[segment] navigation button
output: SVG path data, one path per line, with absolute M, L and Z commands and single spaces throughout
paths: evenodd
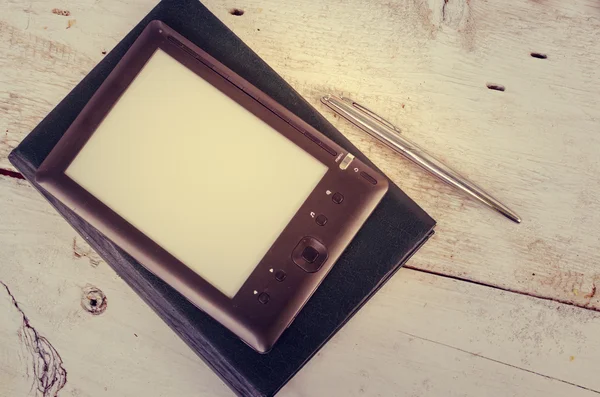
M 332 197 L 332 201 L 336 204 L 340 204 L 343 202 L 344 198 L 344 197 L 341 193 L 337 192 L 335 193 L 334 193 Z
M 315 218 L 315 222 L 320 226 L 324 226 L 328 221 L 327 217 L 325 215 L 321 214 Z

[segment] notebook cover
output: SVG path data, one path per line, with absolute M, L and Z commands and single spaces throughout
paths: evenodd
M 153 19 L 161 20 L 229 67 L 324 134 L 371 166 L 377 168 L 235 35 L 196 0 L 163 0 L 108 54 L 24 140 L 9 156 L 10 160 L 78 232 L 138 294 L 237 394 L 245 396 L 272 396 L 290 379 L 432 234 L 435 222 L 393 183 L 384 198 L 296 319 L 268 354 L 259 355 L 218 323 L 196 308 L 173 289 L 146 270 L 136 261 L 34 182 L 34 173 L 91 97 L 146 25 Z

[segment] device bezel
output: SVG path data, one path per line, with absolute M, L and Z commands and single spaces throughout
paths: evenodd
M 339 168 L 342 161 L 349 153 L 241 77 L 160 21 L 151 21 L 89 101 L 36 172 L 37 182 L 127 252 L 145 267 L 173 287 L 190 301 L 236 334 L 258 352 L 267 352 L 293 320 L 388 189 L 387 179 L 355 158 L 348 168 Z M 327 172 L 234 297 L 228 297 L 137 229 L 66 175 L 66 169 L 143 67 L 157 49 L 161 49 L 235 101 L 328 167 Z M 327 257 L 319 271 L 308 272 L 294 262 L 292 252 L 299 242 L 308 237 L 315 239 L 326 248 Z M 318 225 L 314 219 L 317 214 L 326 214 L 328 221 L 325 226 Z M 331 194 L 341 191 L 345 198 L 339 205 L 331 200 Z M 267 293 L 271 298 L 268 303 L 262 303 L 256 298 L 262 293 Z M 274 276 L 278 271 L 286 274 L 285 281 L 278 281 Z M 366 172 L 372 179 L 361 177 Z

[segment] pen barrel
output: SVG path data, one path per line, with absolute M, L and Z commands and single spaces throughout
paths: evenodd
M 402 137 L 399 132 L 380 122 L 353 106 L 352 102 L 333 96 L 327 96 L 322 99 L 323 103 L 355 125 L 389 147 L 410 160 L 446 183 L 478 200 L 499 212 L 508 218 L 518 223 L 522 220 L 519 216 L 495 198 L 434 157 L 425 152 L 422 148 Z
M 494 197 L 472 182 L 463 177 L 455 171 L 427 153 L 420 151 L 419 153 L 411 152 L 405 153 L 397 151 L 421 167 L 448 184 L 476 199 L 494 209 L 515 222 L 520 223 L 521 219 L 516 213 L 507 207 Z

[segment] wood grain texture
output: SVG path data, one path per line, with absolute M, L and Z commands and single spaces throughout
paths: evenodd
M 47 1 L 36 1 L 26 2 L 15 0 L 7 0 L 0 3 L 0 90 L 0 168 L 14 170 L 6 158 L 8 154 L 45 116 L 102 58 L 154 5 L 154 0 L 128 4 L 118 1 L 63 1 L 59 10 L 70 12 L 68 17 L 53 12 L 58 3 Z M 67 30 L 69 19 L 76 22 Z
M 332 122 L 403 189 L 438 221 L 437 236 L 411 266 L 595 309 L 600 308 L 600 297 L 592 293 L 599 280 L 600 175 L 600 73 L 595 65 L 600 61 L 600 4 L 594 1 L 558 2 L 417 1 L 353 3 L 316 1 L 296 7 L 248 1 L 235 5 L 246 11 L 240 18 L 230 15 L 226 7 L 209 3 L 210 9 Z M 516 210 L 525 219 L 518 227 L 476 202 L 462 196 L 352 126 L 334 117 L 317 99 L 326 92 L 342 93 L 365 104 L 400 127 L 404 135 L 425 147 Z M 502 84 L 507 89 L 502 92 L 487 89 L 486 83 Z M 529 56 L 534 51 L 548 56 L 543 60 Z
M 0 220 L 0 280 L 10 288 L 11 293 L 38 333 L 46 338 L 62 358 L 68 381 L 59 395 L 92 396 L 104 395 L 127 396 L 150 395 L 192 395 L 192 390 L 198 395 L 229 396 L 230 391 L 139 297 L 104 263 L 87 254 L 92 250 L 35 191 L 24 182 L 4 177 L 0 182 Z M 25 369 L 31 358 L 11 352 L 20 351 L 24 343 L 18 332 L 21 322 L 6 294 L 3 288 L 0 292 L 1 308 L 11 321 L 0 326 L 0 352 L 7 350 L 7 354 L 0 354 L 2 363 L 0 385 L 8 385 L 8 389 L 0 386 L 0 396 L 28 395 L 9 392 L 27 389 L 35 382 L 32 371 Z M 91 285 L 106 295 L 106 308 L 102 314 L 92 315 L 84 305 Z M 181 378 L 179 382 L 165 381 L 175 374 Z M 33 226 L 29 232 L 23 227 L 28 223 Z M 54 394 L 30 394 L 50 397 Z M 21 214 L 15 218 L 10 212 Z
M 595 291 L 600 280 L 600 177 L 600 71 L 600 4 L 595 0 L 557 1 L 528 1 L 438 0 L 293 2 L 209 0 L 205 4 L 439 222 L 436 235 L 409 263 L 410 269 L 402 270 L 287 386 L 281 395 L 525 395 L 592 395 L 600 391 L 594 370 L 598 365 L 598 313 L 600 300 Z M 0 276 L 37 332 L 60 354 L 68 379 L 60 395 L 231 395 L 225 386 L 25 183 L 0 177 Z M 152 1 L 8 1 L 0 3 L 0 169 L 12 169 L 5 156 L 156 3 Z M 317 100 L 326 92 L 345 94 L 364 103 L 399 126 L 403 133 L 506 202 L 525 219 L 519 227 L 463 197 L 330 113 Z M 32 358 L 22 340 L 23 317 L 4 290 L 0 293 L 0 354 L 0 395 L 37 395 Z M 82 306 L 82 292 L 90 284 L 102 290 L 109 300 L 105 313 L 92 317 Z M 476 282 L 467 283 L 422 273 L 418 269 Z M 505 92 L 487 89 L 487 83 L 505 86 Z M 69 17 L 52 13 L 53 8 L 70 11 Z M 506 292 L 501 289 L 539 296 L 544 300 Z M 245 11 L 240 17 L 229 13 L 234 7 Z M 531 51 L 546 55 L 547 59 L 532 58 Z
M 399 272 L 281 392 L 282 396 L 342 395 L 452 396 L 479 395 L 502 396 L 586 396 L 600 390 L 600 382 L 592 373 L 599 363 L 600 314 L 592 311 L 441 277 L 405 268 Z M 4 320 L 0 326 L 0 382 L 0 396 L 26 395 L 36 380 L 29 369 L 33 362 L 19 333 L 23 318 L 12 302 L 13 297 L 32 326 L 60 355 L 67 380 L 59 395 L 92 396 L 104 395 L 133 396 L 209 396 L 232 395 L 223 384 L 105 263 L 92 261 L 81 253 L 89 248 L 36 191 L 24 182 L 0 176 L 0 264 L 0 280 L 10 287 L 11 296 L 0 289 L 0 314 Z M 104 312 L 96 317 L 85 310 L 82 299 L 90 284 L 104 292 L 108 302 Z
M 596 158 L 600 150 L 600 75 L 596 66 L 600 56 L 600 6 L 596 1 L 496 2 L 456 0 L 348 2 L 301 2 L 253 1 L 227 2 L 212 0 L 205 4 L 282 76 L 323 113 L 405 191 L 439 221 L 438 236 L 413 263 L 413 267 L 600 310 L 600 297 L 593 293 L 598 282 L 600 210 L 600 164 Z M 77 23 L 66 30 L 66 17 L 50 12 L 55 6 L 46 1 L 35 1 L 28 5 L 9 1 L 0 6 L 0 50 L 5 55 L 0 61 L 0 168 L 11 168 L 5 156 L 20 140 L 154 4 L 151 0 L 132 4 L 114 1 L 63 3 Z M 405 134 L 509 204 L 525 219 L 518 227 L 479 204 L 455 192 L 366 135 L 331 115 L 317 100 L 325 92 L 341 93 L 359 100 L 397 124 Z M 488 82 L 505 86 L 504 93 L 486 88 Z M 233 6 L 245 12 L 239 17 L 230 13 Z M 531 51 L 547 55 L 546 59 L 530 57 Z

